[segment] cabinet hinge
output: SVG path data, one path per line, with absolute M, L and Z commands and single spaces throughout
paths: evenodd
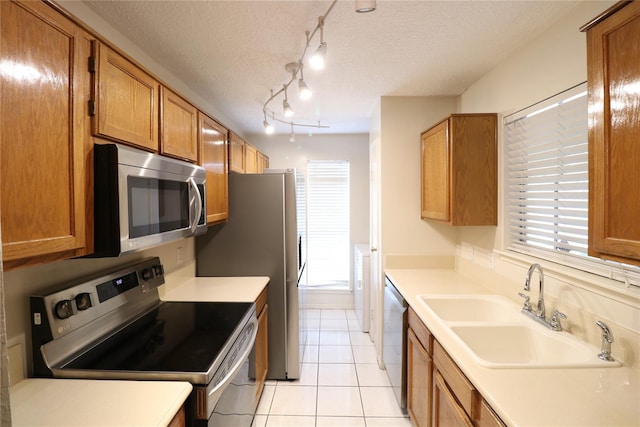
M 94 73 L 96 72 L 96 57 L 93 56 L 88 58 L 88 64 L 89 72 Z
M 94 100 L 89 100 L 88 102 L 89 116 L 94 116 L 96 113 L 96 104 Z

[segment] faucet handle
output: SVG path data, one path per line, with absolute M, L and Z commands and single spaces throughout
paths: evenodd
M 595 324 L 602 329 L 602 344 L 601 351 L 598 355 L 599 358 L 606 361 L 616 361 L 611 355 L 611 344 L 614 341 L 613 334 L 605 323 L 599 320 Z
M 550 325 L 552 330 L 557 331 L 562 331 L 562 326 L 560 320 L 561 319 L 565 319 L 567 318 L 566 314 L 565 314 L 561 312 L 556 309 L 555 308 L 552 312 L 552 316 L 550 320 Z
M 519 292 L 518 295 L 523 298 L 524 298 L 525 302 L 524 300 L 523 310 L 526 311 L 530 312 L 532 310 L 530 302 L 530 296 L 527 295 L 523 293 Z

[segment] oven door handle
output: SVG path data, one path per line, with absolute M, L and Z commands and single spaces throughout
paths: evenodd
M 200 218 L 202 214 L 203 206 L 203 201 L 201 196 L 197 185 L 194 178 L 190 177 L 188 182 L 192 189 L 193 198 L 190 200 L 189 207 L 189 212 L 192 213 L 192 207 L 195 203 L 196 209 L 196 214 L 193 221 L 190 225 L 190 230 L 192 234 L 194 234 L 198 225 Z
M 242 367 L 243 364 L 249 355 L 253 348 L 255 343 L 255 339 L 257 335 L 257 324 L 254 323 L 254 327 L 249 342 L 250 343 L 244 350 L 241 356 L 236 358 L 233 367 L 223 378 L 208 394 L 208 401 L 213 402 L 212 409 L 224 390 L 231 382 Z

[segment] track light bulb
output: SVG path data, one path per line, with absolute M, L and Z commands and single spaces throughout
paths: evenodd
M 306 100 L 310 99 L 312 95 L 312 91 L 311 90 L 307 85 L 301 77 L 299 80 L 299 96 L 301 100 Z
M 274 132 L 274 127 L 266 120 L 264 120 L 263 125 L 265 129 L 265 133 L 268 134 L 273 134 Z
M 324 69 L 327 46 L 326 42 L 322 42 L 315 53 L 310 59 L 309 62 L 312 67 L 317 70 L 321 70 Z
M 283 102 L 283 108 L 284 116 L 286 117 L 290 117 L 294 115 L 294 111 L 293 110 L 289 104 L 287 99 L 284 99 Z

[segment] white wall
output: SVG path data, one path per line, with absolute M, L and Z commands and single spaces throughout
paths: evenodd
M 421 220 L 420 195 L 420 134 L 427 129 L 456 110 L 456 97 L 382 97 L 380 108 L 381 131 L 380 142 L 380 166 L 381 184 L 380 188 L 381 232 L 380 248 L 383 262 L 386 256 L 393 254 L 451 255 L 455 254 L 456 229 L 431 221 Z
M 295 168 L 306 175 L 307 160 L 349 160 L 350 167 L 350 271 L 353 271 L 353 245 L 361 243 L 368 243 L 369 236 L 369 134 L 319 135 L 297 134 L 293 143 L 289 141 L 289 135 L 269 135 L 262 134 L 248 136 L 247 141 L 269 157 L 269 168 Z M 320 295 L 310 292 L 307 301 L 308 307 L 318 307 L 349 308 L 353 307 L 353 293 L 332 293 Z M 349 282 L 353 282 L 352 276 Z

